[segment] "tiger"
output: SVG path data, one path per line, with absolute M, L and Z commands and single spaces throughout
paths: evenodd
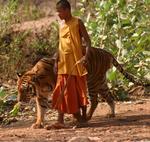
M 52 58 L 42 58 L 28 71 L 24 73 L 17 73 L 17 88 L 18 92 L 17 99 L 21 104 L 25 103 L 26 104 L 27 102 L 28 104 L 31 99 L 31 98 L 35 97 L 37 112 L 37 117 L 36 121 L 32 126 L 32 128 L 42 128 L 43 126 L 44 115 L 46 108 L 50 107 L 49 106 L 48 99 L 55 85 L 56 81 L 56 74 L 53 69 L 54 65 L 54 59 Z
M 87 77 L 87 82 L 88 94 L 90 102 L 90 106 L 86 117 L 87 121 L 91 119 L 94 112 L 97 107 L 99 101 L 98 100 L 99 96 L 105 100 L 110 107 L 110 112 L 109 117 L 115 117 L 115 104 L 113 95 L 111 93 L 107 84 L 107 79 L 106 74 L 108 70 L 114 66 L 128 79 L 132 82 L 138 85 L 142 85 L 142 82 L 136 80 L 134 76 L 123 69 L 122 65 L 118 63 L 118 62 L 112 54 L 105 50 L 104 49 L 91 47 L 89 50 L 89 52 L 85 66 L 88 72 Z M 43 127 L 44 118 L 44 114 L 47 107 L 48 109 L 48 96 L 50 96 L 55 86 L 56 82 L 57 75 L 54 69 L 55 58 L 53 57 L 51 58 L 44 58 L 38 61 L 34 67 L 32 69 L 21 75 L 18 75 L 17 87 L 18 89 L 18 101 L 28 102 L 31 98 L 31 97 L 35 96 L 36 100 L 37 110 L 37 118 L 36 122 L 32 125 L 32 128 L 39 128 Z

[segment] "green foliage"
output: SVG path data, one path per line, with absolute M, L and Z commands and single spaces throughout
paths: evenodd
M 150 9 L 149 2 L 145 0 L 137 0 L 133 1 L 119 0 L 118 1 L 114 0 L 102 1 L 96 0 L 93 2 L 89 2 L 88 4 L 84 1 L 80 2 L 81 7 L 80 14 L 79 11 L 74 14 L 79 15 L 84 19 L 87 28 L 91 37 L 92 42 L 92 46 L 97 47 L 104 48 L 109 51 L 113 53 L 113 55 L 117 58 L 120 63 L 125 64 L 124 67 L 132 73 L 136 74 L 140 78 L 146 77 L 149 71 L 150 53 L 149 51 L 150 47 L 149 48 L 150 38 Z M 110 72 L 109 78 L 112 78 L 114 71 Z
M 16 90 L 15 92 L 13 91 L 14 92 L 10 92 L 7 90 L 3 88 L 5 87 L 0 87 L 0 115 L 1 115 L 7 112 L 8 111 L 9 112 L 10 110 L 10 114 L 13 115 L 15 114 L 16 110 L 16 105 L 15 107 L 14 104 L 16 101 Z M 15 108 L 12 107 L 14 106 Z
M 18 4 L 18 0 L 9 0 L 7 4 L 4 6 L 0 6 L 0 26 L 1 24 L 0 29 L 0 37 L 1 37 L 8 32 L 9 29 L 10 31 L 11 25 L 13 22 L 13 18 L 14 18 L 16 13 L 15 13 L 17 9 Z
M 42 57 L 46 55 L 51 55 L 52 53 L 58 45 L 58 38 L 57 27 L 56 23 L 51 24 L 48 29 L 40 29 L 37 33 L 33 33 L 33 31 L 22 31 L 15 33 L 12 29 L 12 25 L 15 26 L 15 23 L 19 21 L 27 20 L 36 19 L 41 16 L 40 9 L 39 12 L 36 6 L 31 4 L 32 2 L 28 0 L 23 2 L 22 6 L 20 3 L 20 1 L 16 0 L 11 0 L 7 2 L 6 2 L 0 10 L 0 26 L 1 24 L 0 31 L 0 58 L 1 62 L 0 71 L 3 74 L 2 78 L 15 79 L 16 77 L 16 72 L 19 71 L 24 71 L 28 68 L 29 64 L 33 64 Z M 22 8 L 22 9 L 21 13 L 19 13 L 20 7 Z M 21 16 L 18 15 L 21 14 Z M 25 19 L 20 19 L 23 18 Z
M 127 91 L 126 92 L 123 88 L 119 87 L 119 89 L 117 89 L 115 93 L 117 98 L 117 100 L 122 101 L 128 101 L 129 99 L 129 97 Z
M 35 64 L 38 60 L 44 56 L 50 56 L 55 49 L 58 45 L 58 31 L 57 33 L 58 28 L 56 23 L 54 23 L 47 28 L 39 29 L 41 30 L 36 32 L 38 33 L 32 31 L 32 29 L 27 31 L 20 31 L 14 32 L 13 29 L 19 21 L 30 20 L 34 20 L 40 17 L 42 13 L 41 12 L 38 8 L 31 4 L 30 0 L 26 1 L 24 1 L 25 5 L 20 5 L 20 1 L 16 0 L 10 0 L 3 5 L 3 8 L 0 4 L 0 58 L 0 62 L 1 64 L 0 69 L 0 73 L 1 79 L 7 81 L 13 79 L 17 80 L 16 79 L 16 72 L 23 72 Z M 10 116 L 15 116 L 19 113 L 19 108 L 18 104 L 14 105 L 16 97 L 16 92 L 12 94 L 12 92 L 5 92 L 5 91 L 1 86 L 0 91 L 0 115 L 4 115 L 3 114 L 8 112 Z M 22 10 L 21 13 L 19 13 L 20 8 L 21 6 Z
M 0 91 L 0 99 L 1 99 L 6 95 L 5 92 L 1 86 Z
M 48 30 L 47 28 L 46 31 L 43 31 L 37 34 L 36 35 L 34 40 L 33 40 L 31 44 L 31 48 L 36 49 L 37 52 L 40 52 L 45 54 L 48 53 L 46 54 L 50 53 L 49 54 L 53 53 L 56 48 L 58 47 L 58 27 L 57 23 L 53 22 L 50 26 Z
M 88 1 L 82 0 L 80 3 L 80 10 L 74 13 L 75 15 L 79 16 L 84 20 L 92 41 L 92 46 L 100 48 L 104 48 L 112 53 L 123 66 L 126 70 L 143 80 L 145 79 L 150 80 L 150 65 L 149 67 L 150 61 L 150 31 L 150 0 L 134 0 L 130 1 L 122 0 L 113 0 L 101 1 L 97 0 L 93 1 Z M 117 72 L 114 68 L 109 71 L 108 76 L 109 80 L 114 88 L 118 83 L 126 88 L 129 84 L 128 80 L 123 79 L 122 75 L 117 73 Z
M 19 102 L 15 104 L 13 108 L 10 112 L 10 115 L 13 116 L 17 116 L 18 112 L 19 114 L 20 106 L 21 104 Z
M 45 14 L 30 0 L 27 0 L 23 1 L 23 3 L 24 7 L 23 5 L 22 7 L 20 15 L 21 13 L 22 15 L 23 16 L 19 17 L 19 11 L 18 13 L 18 17 L 19 19 L 17 20 L 21 21 L 36 20 L 40 17 L 41 17 Z M 19 8 L 18 11 L 20 10 Z

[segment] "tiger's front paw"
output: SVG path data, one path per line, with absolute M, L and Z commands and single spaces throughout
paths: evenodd
M 32 124 L 31 128 L 34 129 L 40 129 L 44 127 L 42 126 L 44 125 L 35 123 L 33 124 Z

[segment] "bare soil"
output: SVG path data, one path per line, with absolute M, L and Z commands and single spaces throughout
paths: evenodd
M 94 114 L 92 118 L 88 123 L 86 127 L 77 128 L 73 127 L 68 128 L 64 129 L 55 129 L 47 130 L 43 128 L 44 129 L 31 129 L 30 127 L 33 122 L 33 119 L 21 120 L 8 126 L 6 126 L 0 127 L 0 141 L 7 142 L 57 142 L 65 142 L 69 141 L 69 140 L 73 142 L 72 138 L 75 139 L 74 142 L 86 142 L 90 141 L 103 142 L 111 142 L 109 141 L 116 142 L 150 142 L 150 98 L 148 99 L 142 99 L 137 101 L 129 102 L 117 102 L 116 105 L 116 117 L 114 118 L 107 118 L 106 116 L 109 110 L 108 104 L 104 103 L 100 103 Z M 54 121 L 54 118 L 53 120 L 47 119 L 47 123 L 51 124 L 52 123 L 56 120 L 56 116 Z M 50 118 L 54 117 L 51 112 Z M 69 124 L 69 121 L 65 120 L 67 121 L 65 122 Z

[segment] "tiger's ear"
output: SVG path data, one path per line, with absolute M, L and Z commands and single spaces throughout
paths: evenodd
M 17 75 L 18 80 L 20 77 L 22 77 L 23 74 L 22 74 L 18 72 L 16 73 Z

